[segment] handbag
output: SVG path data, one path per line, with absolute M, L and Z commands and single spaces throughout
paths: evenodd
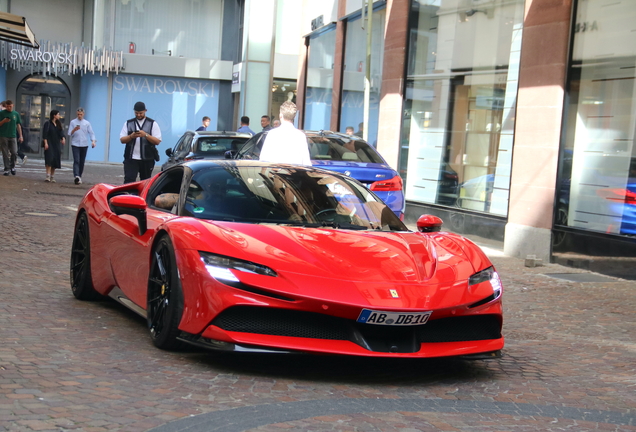
M 154 160 L 158 162 L 160 159 L 159 153 L 156 145 L 152 145 L 152 149 L 154 158 Z

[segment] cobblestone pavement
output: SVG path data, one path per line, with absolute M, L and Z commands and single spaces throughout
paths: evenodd
M 296 355 L 222 355 L 194 349 L 177 353 L 160 351 L 151 345 L 143 319 L 111 301 L 83 302 L 73 299 L 67 274 L 76 205 L 93 182 L 122 183 L 122 166 L 88 164 L 83 185 L 75 186 L 68 165 L 56 173 L 56 184 L 45 184 L 43 162 L 35 160 L 18 169 L 17 176 L 0 177 L 0 262 L 0 431 L 214 431 L 498 431 L 571 430 L 636 431 L 636 283 L 550 264 L 528 269 L 521 260 L 503 257 L 490 250 L 505 286 L 505 347 L 502 359 L 470 361 L 455 359 L 415 361 Z

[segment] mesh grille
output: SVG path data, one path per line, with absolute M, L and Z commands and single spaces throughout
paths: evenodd
M 480 315 L 474 316 L 451 317 L 429 321 L 426 325 L 418 327 L 417 331 L 419 341 L 423 343 L 440 342 L 472 341 L 481 340 L 497 339 L 501 337 L 501 322 L 498 316 L 494 315 Z
M 348 340 L 347 320 L 315 313 L 289 310 L 254 307 L 237 306 L 228 309 L 223 312 L 211 323 L 227 331 L 245 332 L 261 334 L 335 340 Z
M 501 338 L 501 321 L 497 315 L 487 315 L 455 317 L 431 320 L 426 325 L 410 327 L 395 327 L 361 324 L 350 320 L 309 312 L 248 306 L 234 306 L 223 312 L 211 323 L 225 330 L 260 334 L 334 340 L 349 340 L 374 351 L 387 351 L 393 346 L 399 346 L 399 352 L 417 352 L 421 343 L 469 341 L 495 339 Z

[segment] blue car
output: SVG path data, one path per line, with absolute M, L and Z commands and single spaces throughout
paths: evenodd
M 402 220 L 404 216 L 405 202 L 402 180 L 397 171 L 390 167 L 378 152 L 363 140 L 357 137 L 330 131 L 303 131 L 307 137 L 308 146 L 313 166 L 342 173 L 359 181 L 372 191 Z M 259 159 L 260 153 L 268 131 L 257 134 L 248 141 L 236 152 L 228 152 L 228 157 L 236 159 Z

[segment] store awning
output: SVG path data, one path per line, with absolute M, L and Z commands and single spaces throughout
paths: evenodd
M 36 41 L 35 36 L 28 25 L 24 17 L 12 14 L 0 12 L 0 40 L 2 40 L 10 42 L 35 48 L 39 48 L 39 45 Z

